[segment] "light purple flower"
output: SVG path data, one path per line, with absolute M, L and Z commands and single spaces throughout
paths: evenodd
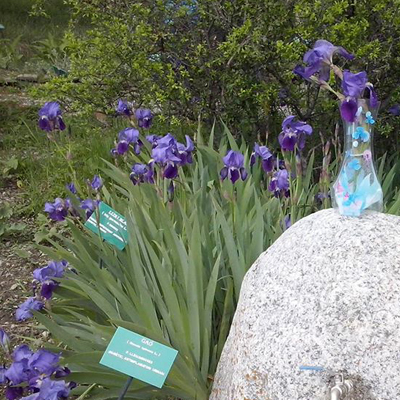
M 137 163 L 132 166 L 132 171 L 130 175 L 131 180 L 134 185 L 138 185 L 141 183 L 149 183 L 153 184 L 154 182 L 154 170 L 152 162 L 148 165 L 139 163 Z
M 131 109 L 128 103 L 127 102 L 120 99 L 119 98 L 118 103 L 116 110 L 118 114 L 125 115 L 129 117 L 131 114 Z
M 34 393 L 29 396 L 23 398 L 20 400 L 57 400 L 61 398 L 65 399 L 69 396 L 70 390 L 69 385 L 64 381 L 54 381 L 49 378 L 45 378 L 41 382 L 38 388 L 40 390 Z
M 17 362 L 25 360 L 29 360 L 33 353 L 27 345 L 20 345 L 14 350 L 12 355 L 13 361 Z
M 285 169 L 281 169 L 274 173 L 274 175 L 271 180 L 268 189 L 270 191 L 277 197 L 279 197 L 283 194 L 284 196 L 289 197 L 289 178 L 288 171 Z
M 147 141 L 152 144 L 153 147 L 157 146 L 157 142 L 160 138 L 161 140 L 161 136 L 156 135 L 152 134 L 154 135 L 147 135 L 146 138 Z
M 223 156 L 224 167 L 221 169 L 220 174 L 221 179 L 224 180 L 228 177 L 233 184 L 240 178 L 244 181 L 247 177 L 247 172 L 244 166 L 244 155 L 237 151 L 229 150 L 224 158 Z
M 142 108 L 140 108 L 136 110 L 135 115 L 138 122 L 138 126 L 141 128 L 147 129 L 151 127 L 153 116 L 151 110 Z
M 301 150 L 305 147 L 305 139 L 306 135 L 311 135 L 313 130 L 311 126 L 304 122 L 300 121 L 296 121 L 294 116 L 293 115 L 286 117 L 282 124 L 282 131 L 278 137 L 279 142 L 283 151 L 293 151 L 296 145 Z
M 55 203 L 46 202 L 45 205 L 44 211 L 48 214 L 50 219 L 54 221 L 64 221 L 68 214 L 68 212 L 69 204 L 64 201 L 64 200 L 60 198 L 56 198 L 54 202 Z
M 261 158 L 262 166 L 265 172 L 270 172 L 273 170 L 275 162 L 275 158 L 268 148 L 265 146 L 260 146 L 256 143 L 254 146 L 254 151 L 251 156 L 250 165 L 253 166 L 255 162 L 257 157 Z
M 38 126 L 39 124 L 40 129 L 44 130 L 48 132 L 52 131 L 56 129 L 63 130 L 66 128 L 65 124 L 61 116 L 62 112 L 61 113 L 60 105 L 56 102 L 46 102 L 44 106 L 38 111 L 39 117 Z
M 99 191 L 103 185 L 103 182 L 101 178 L 97 175 L 95 175 L 92 180 L 90 184 L 93 190 Z
M 58 368 L 58 364 L 60 359 L 60 355 L 49 351 L 44 349 L 40 349 L 33 354 L 30 358 L 28 362 L 29 369 L 34 371 L 38 375 L 44 374 L 49 376 L 53 374 L 56 370 Z
M 25 302 L 20 305 L 16 312 L 16 320 L 19 321 L 23 321 L 33 316 L 32 311 L 33 310 L 37 311 L 41 310 L 44 306 L 44 303 L 38 300 L 34 297 L 29 297 Z
M 346 69 L 343 73 L 342 87 L 343 93 L 346 97 L 358 98 L 362 97 L 362 95 L 366 87 L 368 80 L 366 72 L 364 71 L 354 74 L 347 70 Z
M 50 261 L 47 266 L 40 268 L 35 269 L 33 272 L 34 279 L 42 283 L 51 278 L 55 277 L 59 278 L 63 277 L 65 268 L 69 264 L 64 260 L 58 262 L 56 261 Z
M 330 65 L 332 64 L 333 54 L 339 54 L 349 60 L 354 59 L 353 55 L 349 53 L 342 47 L 335 46 L 331 43 L 325 40 L 317 40 L 312 50 L 307 51 L 303 57 L 303 61 L 308 67 L 299 66 L 301 65 L 296 66 L 293 72 L 299 75 L 305 79 L 309 79 L 314 73 L 319 73 L 319 79 L 325 81 L 329 81 Z

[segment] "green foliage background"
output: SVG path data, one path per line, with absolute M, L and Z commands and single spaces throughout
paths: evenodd
M 113 112 L 117 98 L 122 97 L 150 107 L 173 125 L 193 123 L 199 118 L 210 125 L 217 115 L 224 120 L 236 136 L 241 135 L 247 140 L 268 136 L 270 132 L 278 132 L 283 113 L 292 113 L 312 124 L 316 132 L 321 132 L 328 137 L 333 133 L 338 117 L 336 101 L 331 94 L 322 93 L 315 87 L 294 76 L 291 70 L 318 38 L 324 38 L 353 52 L 357 59 L 350 64 L 353 71 L 366 69 L 370 80 L 375 86 L 382 101 L 381 112 L 382 119 L 377 131 L 384 134 L 379 146 L 382 150 L 399 146 L 397 136 L 398 122 L 386 114 L 387 108 L 400 98 L 398 83 L 400 79 L 400 0 L 361 0 L 354 2 L 346 0 L 297 0 L 293 1 L 257 0 L 218 1 L 212 0 L 164 0 L 135 2 L 124 0 L 66 0 L 72 11 L 71 28 L 67 34 L 70 69 L 68 78 L 54 78 L 39 94 L 43 97 L 61 100 L 75 110 Z M 74 34 L 74 28 L 83 21 L 90 26 L 85 33 Z

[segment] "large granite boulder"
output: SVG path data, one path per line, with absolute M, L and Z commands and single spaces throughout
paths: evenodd
M 210 400 L 330 400 L 329 390 L 334 372 L 342 372 L 355 383 L 352 400 L 400 400 L 400 217 L 382 214 L 372 214 L 359 218 L 342 217 L 332 210 L 324 210 L 301 220 L 284 233 L 255 263 L 245 277 L 234 321 L 218 367 Z M 325 371 L 304 371 L 301 366 L 323 367 Z

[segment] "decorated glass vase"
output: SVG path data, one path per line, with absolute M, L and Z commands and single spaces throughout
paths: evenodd
M 370 107 L 369 100 L 359 99 L 357 102 L 357 111 L 354 122 L 350 122 L 343 120 L 343 124 L 345 137 L 344 142 L 344 159 L 338 176 L 332 188 L 331 196 L 334 208 L 338 210 L 341 215 L 356 217 L 368 212 L 383 212 L 383 194 L 381 186 L 378 180 L 373 160 L 373 150 L 372 146 L 373 130 L 377 115 L 378 107 L 374 108 Z

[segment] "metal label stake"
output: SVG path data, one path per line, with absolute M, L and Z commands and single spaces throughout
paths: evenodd
M 133 380 L 133 377 L 129 377 L 126 382 L 118 398 L 118 400 L 123 400 Z

